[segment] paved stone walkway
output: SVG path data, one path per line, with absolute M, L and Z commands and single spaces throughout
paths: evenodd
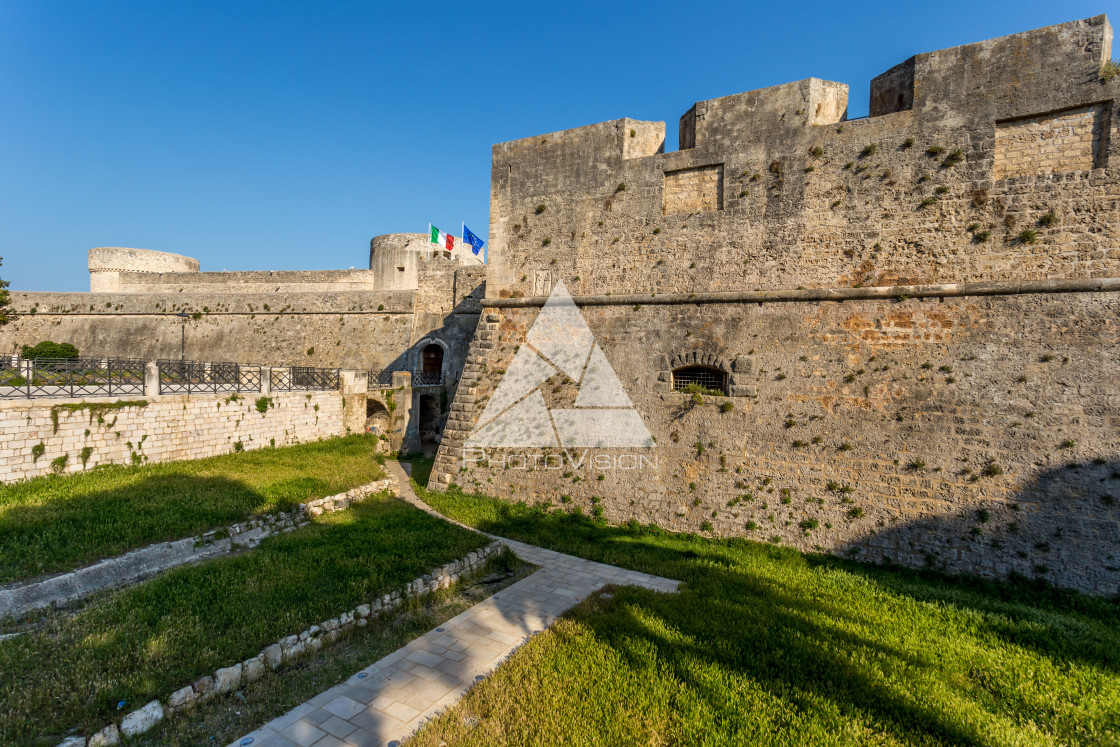
M 462 613 L 330 689 L 231 744 L 240 746 L 249 737 L 253 746 L 280 747 L 338 747 L 346 745 L 388 747 L 410 735 L 424 721 L 457 701 L 472 685 L 494 669 L 532 635 L 550 626 L 562 613 L 606 584 L 642 586 L 662 592 L 676 591 L 679 582 L 602 564 L 498 537 L 521 558 L 541 569 Z M 401 497 L 429 512 L 436 513 L 416 497 L 399 462 L 387 462 L 387 469 L 399 481 Z

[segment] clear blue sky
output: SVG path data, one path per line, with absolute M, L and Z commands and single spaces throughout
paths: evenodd
M 88 290 L 86 251 L 95 246 L 143 247 L 198 257 L 204 269 L 330 269 L 368 266 L 368 240 L 377 233 L 424 232 L 429 221 L 458 235 L 461 221 L 486 237 L 491 144 L 625 116 L 668 122 L 667 149 L 676 149 L 676 120 L 693 102 L 813 76 L 850 84 L 850 116 L 866 115 L 869 79 L 910 55 L 1107 12 L 1116 20 L 1115 2 L 762 3 L 626 2 L 475 3 L 235 2 L 0 0 L 0 275 L 17 290 Z

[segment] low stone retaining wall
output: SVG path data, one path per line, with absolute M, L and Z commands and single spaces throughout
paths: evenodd
M 357 398 L 339 391 L 277 391 L 267 395 L 218 393 L 74 399 L 0 399 L 0 482 L 11 482 L 54 473 L 80 473 L 105 464 L 138 464 L 204 458 L 238 451 L 296 444 L 344 435 L 350 422 L 344 420 L 343 400 L 349 395 L 352 408 Z
M 108 747 L 119 744 L 122 736 L 131 737 L 146 732 L 168 716 L 189 709 L 194 705 L 231 692 L 262 677 L 267 670 L 276 670 L 306 653 L 318 651 L 324 644 L 336 641 L 343 634 L 367 625 L 369 618 L 395 609 L 409 599 L 424 596 L 440 589 L 446 588 L 480 569 L 487 559 L 501 550 L 503 546 L 499 540 L 461 559 L 446 564 L 396 590 L 383 594 L 340 615 L 312 626 L 298 634 L 288 636 L 266 647 L 255 657 L 221 668 L 172 693 L 165 702 L 154 700 L 124 716 L 120 723 L 110 724 L 90 737 L 72 736 L 60 742 L 58 747 Z
M 291 511 L 271 513 L 193 537 L 159 543 L 100 561 L 92 565 L 36 582 L 0 588 L 0 619 L 48 607 L 62 607 L 100 591 L 131 584 L 178 566 L 254 547 L 264 538 L 306 525 L 313 516 L 341 510 L 373 494 L 387 490 L 397 495 L 396 481 L 390 477 L 335 495 L 310 501 Z

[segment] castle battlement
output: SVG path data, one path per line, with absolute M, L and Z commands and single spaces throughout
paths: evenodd
M 1096 277 L 1120 274 L 1114 250 L 1120 243 L 1110 206 L 1116 200 L 1116 138 L 1112 138 L 1120 81 L 1099 75 L 1111 53 L 1112 29 L 1104 15 L 958 47 L 916 55 L 871 81 L 871 117 L 847 121 L 847 85 L 815 78 L 699 102 L 680 118 L 679 151 L 664 152 L 664 123 L 622 119 L 495 145 L 492 154 L 489 297 L 536 296 L 562 279 L 574 294 L 710 292 L 783 288 Z
M 651 522 L 674 531 L 750 537 L 812 551 L 995 577 L 1018 573 L 1098 594 L 1120 590 L 1120 518 L 1105 478 L 1119 469 L 1116 324 L 1120 283 L 1120 183 L 1116 132 L 1120 80 L 1101 73 L 1111 54 L 1112 28 L 1102 16 L 910 57 L 871 81 L 870 117 L 847 120 L 848 85 L 814 78 L 696 103 L 680 118 L 679 151 L 664 152 L 664 123 L 622 119 L 500 144 L 492 150 L 490 260 L 484 309 L 448 424 L 431 480 L 551 509 L 556 499 L 613 522 Z M 620 452 L 543 429 L 535 451 L 520 443 L 486 449 L 467 448 L 475 434 L 515 430 L 514 407 L 496 417 L 504 373 L 516 369 L 545 300 L 561 280 L 632 405 L 653 438 L 649 463 L 630 469 L 603 468 Z M 577 410 L 591 366 L 582 375 L 554 376 L 521 401 L 553 413 Z M 554 451 L 580 454 L 566 472 L 546 467 Z

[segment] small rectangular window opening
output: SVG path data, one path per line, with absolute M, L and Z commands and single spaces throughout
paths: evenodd
M 727 375 L 723 371 L 705 366 L 692 366 L 673 370 L 672 379 L 673 390 L 682 391 L 694 390 L 698 387 L 710 392 L 717 392 L 725 395 L 727 391 Z

